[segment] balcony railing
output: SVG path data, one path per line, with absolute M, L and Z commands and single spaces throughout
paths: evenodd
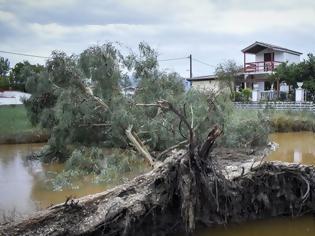
M 262 61 L 258 62 L 246 62 L 244 65 L 244 72 L 248 73 L 253 72 L 269 72 L 273 71 L 276 67 L 280 65 L 283 62 L 277 61 Z

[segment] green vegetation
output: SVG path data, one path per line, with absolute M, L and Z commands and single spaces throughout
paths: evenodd
M 235 101 L 240 102 L 246 102 L 250 101 L 250 98 L 252 93 L 251 89 L 247 88 L 243 89 L 242 88 L 239 92 L 235 92 Z
M 32 132 L 37 129 L 33 127 L 27 117 L 27 113 L 25 107 L 22 105 L 15 105 L 13 106 L 0 106 L 0 132 L 1 136 L 6 135 L 12 135 L 19 134 L 25 132 Z
M 90 181 L 97 184 L 104 183 L 107 185 L 124 183 L 127 180 L 129 176 L 136 176 L 143 173 L 149 169 L 149 166 L 138 154 L 131 150 L 113 149 L 107 149 L 82 147 L 73 151 L 71 157 L 66 161 L 64 170 L 51 179 L 51 184 L 54 190 L 60 190 L 66 187 L 75 187 L 75 183 L 83 176 L 89 176 Z
M 1 77 L 0 75 L 0 91 L 3 90 L 8 90 L 10 86 L 9 78 L 5 77 Z
M 262 146 L 267 144 L 268 138 L 269 132 L 270 134 L 269 122 L 266 116 L 264 116 L 262 112 L 258 111 L 250 110 L 238 110 L 240 111 L 235 111 L 230 115 L 225 123 L 224 128 L 224 132 L 225 134 L 220 141 L 224 147 L 245 147 Z
M 219 82 L 220 80 L 221 89 L 223 89 L 228 88 L 231 95 L 234 96 L 235 78 L 236 78 L 238 74 L 241 70 L 241 67 L 237 65 L 235 61 L 231 60 L 229 60 L 225 62 L 218 65 L 216 69 L 215 73 L 218 78 Z M 232 98 L 234 101 L 234 97 Z
M 0 91 L 3 90 L 8 89 L 9 87 L 9 79 L 8 75 L 10 68 L 10 64 L 9 60 L 2 57 L 0 57 Z
M 0 90 L 16 90 L 25 92 L 26 90 L 25 86 L 27 79 L 37 74 L 41 73 L 44 69 L 45 68 L 41 65 L 37 64 L 38 65 L 33 65 L 26 61 L 21 62 L 17 63 L 10 71 L 10 64 L 9 60 L 2 57 L 0 57 Z
M 44 68 L 43 66 L 36 64 L 38 65 L 33 65 L 28 62 L 29 61 L 24 61 L 16 64 L 15 65 L 10 72 L 9 79 L 10 88 L 13 90 L 24 91 L 26 91 L 25 85 L 28 78 L 35 75 L 40 73 Z
M 263 145 L 267 143 L 269 129 L 265 117 L 259 112 L 247 113 L 235 110 L 229 93 L 216 94 L 212 93 L 204 93 L 192 90 L 184 91 L 183 79 L 177 73 L 167 73 L 159 69 L 157 58 L 157 52 L 150 48 L 147 44 L 141 43 L 137 52 L 126 55 L 122 55 L 118 49 L 111 44 L 91 47 L 79 54 L 69 56 L 62 52 L 55 51 L 47 62 L 45 68 L 38 73 L 32 73 L 27 77 L 26 90 L 31 92 L 31 98 L 24 102 L 27 111 L 27 115 L 33 125 L 49 130 L 51 135 L 46 147 L 42 149 L 38 156 L 44 162 L 50 162 L 54 161 L 65 162 L 65 170 L 55 178 L 54 186 L 59 186 L 71 184 L 71 179 L 84 175 L 94 175 L 96 181 L 110 181 L 126 173 L 141 171 L 149 168 L 140 153 L 135 153 L 132 141 L 126 134 L 127 129 L 153 157 L 157 157 L 159 153 L 170 147 L 186 140 L 189 135 L 187 124 L 195 130 L 197 142 L 205 139 L 209 131 L 216 123 L 223 128 L 224 133 L 217 143 L 221 146 L 232 147 L 246 147 Z M 230 78 L 237 72 L 233 63 L 226 66 L 222 66 L 218 72 L 222 81 L 230 87 Z M 167 108 L 157 106 L 157 101 L 167 100 L 179 114 L 185 118 L 179 119 L 178 115 Z M 136 87 L 135 93 L 127 97 L 123 89 L 131 85 Z M 112 148 L 124 150 L 124 152 L 114 152 L 109 155 L 103 152 L 104 148 Z
M 278 112 L 274 112 L 270 113 L 272 130 L 275 132 L 279 132 L 306 131 L 315 131 L 315 114 L 310 112 L 306 112 L 286 111 L 281 112 L 277 111 Z
M 289 86 L 290 84 L 291 91 L 289 92 L 293 92 L 292 88 L 297 88 L 297 82 L 304 82 L 303 87 L 305 89 L 309 92 L 308 95 L 307 100 L 310 100 L 315 101 L 315 56 L 312 54 L 308 54 L 308 58 L 303 61 L 304 62 L 298 63 L 284 63 L 278 66 L 275 71 L 276 73 L 272 75 L 271 76 L 271 80 L 275 80 L 278 79 L 281 81 L 285 81 Z
M 0 57 L 0 77 L 4 77 L 7 76 L 10 69 L 10 64 L 9 60 L 3 57 Z

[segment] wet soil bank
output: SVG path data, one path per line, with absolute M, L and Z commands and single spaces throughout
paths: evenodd
M 168 158 L 162 163 L 157 163 L 152 171 L 136 178 L 128 183 L 98 194 L 88 196 L 75 200 L 68 199 L 65 203 L 54 206 L 35 214 L 31 217 L 20 222 L 0 226 L 0 234 L 7 235 L 150 235 L 166 235 L 178 232 L 192 232 L 196 229 L 231 223 L 236 223 L 279 216 L 289 216 L 294 217 L 315 213 L 315 168 L 311 166 L 276 162 L 262 163 L 259 158 L 252 162 L 241 162 L 246 164 L 237 166 L 238 171 L 230 170 L 224 162 L 215 160 L 214 156 L 223 155 L 222 150 L 207 157 L 201 155 L 200 149 L 198 154 L 185 151 L 179 151 Z M 234 153 L 230 153 L 229 159 L 234 158 Z M 251 155 L 245 153 L 243 157 Z M 239 173 L 232 176 L 232 172 Z M 236 157 L 237 161 L 243 158 Z
M 30 132 L 22 132 L 18 134 L 13 134 L 1 135 L 0 133 L 0 144 L 17 144 L 36 143 L 40 143 L 47 142 L 49 136 L 47 132 L 39 131 L 34 131 Z

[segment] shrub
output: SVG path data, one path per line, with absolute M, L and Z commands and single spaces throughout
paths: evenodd
M 262 146 L 267 144 L 268 140 L 269 131 L 270 131 L 267 117 L 262 114 L 261 112 L 257 111 L 234 111 L 226 120 L 224 127 L 224 135 L 218 140 L 218 144 L 227 147 L 245 147 Z
M 243 89 L 239 92 L 236 92 L 234 93 L 235 101 L 241 102 L 245 102 L 249 101 L 251 96 L 252 92 L 250 89 L 246 88 L 247 89 Z
M 246 88 L 241 91 L 243 97 L 245 101 L 249 101 L 250 97 L 251 97 L 252 91 L 250 89 Z
M 0 77 L 0 91 L 3 90 L 8 90 L 10 86 L 9 79 L 5 77 Z

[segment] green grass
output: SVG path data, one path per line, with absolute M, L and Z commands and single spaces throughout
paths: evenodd
M 8 105 L 10 106 L 0 106 L 0 136 L 7 135 L 11 135 L 30 132 L 34 131 L 39 129 L 32 127 L 32 126 L 27 117 L 27 113 L 25 108 L 24 105 L 18 105 L 14 106 Z

